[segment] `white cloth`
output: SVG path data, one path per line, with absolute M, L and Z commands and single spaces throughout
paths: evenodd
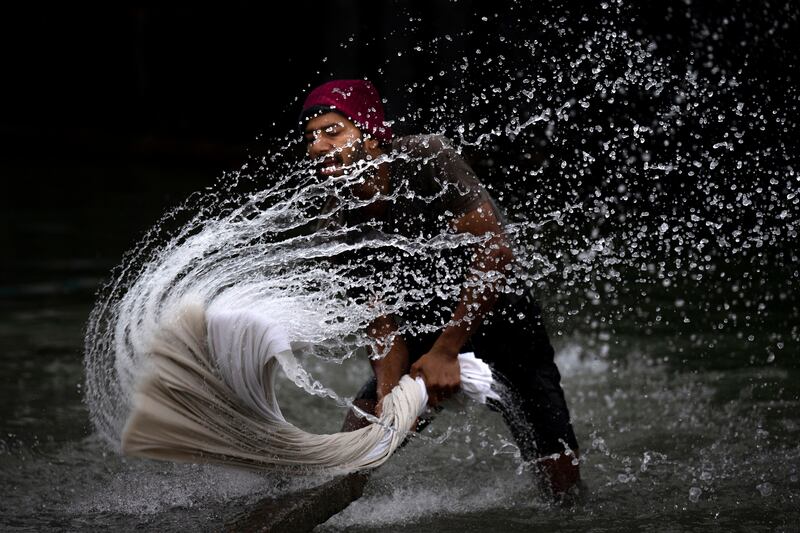
M 426 409 L 427 393 L 423 379 L 404 376 L 397 387 L 384 398 L 382 415 L 378 421 L 356 431 L 322 435 L 308 433 L 287 422 L 281 412 L 275 393 L 274 381 L 278 364 L 289 375 L 302 379 L 300 368 L 291 351 L 290 340 L 282 328 L 267 317 L 247 310 L 206 313 L 200 305 L 187 305 L 171 320 L 165 321 L 152 344 L 149 371 L 139 379 L 132 412 L 123 431 L 122 446 L 124 453 L 160 459 L 194 462 L 213 462 L 259 469 L 298 468 L 343 473 L 378 466 L 387 460 L 410 432 L 415 419 Z M 489 366 L 471 353 L 459 355 L 462 392 L 482 404 L 489 398 L 500 399 L 492 388 L 493 380 Z

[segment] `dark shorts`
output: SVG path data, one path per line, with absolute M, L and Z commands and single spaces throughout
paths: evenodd
M 565 451 L 565 445 L 576 451 L 578 447 L 560 381 L 561 377 L 554 360 L 554 353 L 541 318 L 541 311 L 531 295 L 527 295 L 514 302 L 502 297 L 491 316 L 487 317 L 462 351 L 472 351 L 491 366 L 497 382 L 501 384 L 499 391 L 502 401 L 491 403 L 491 407 L 501 412 L 525 460 Z M 430 349 L 439 334 L 438 333 L 405 339 L 412 363 Z M 359 392 L 356 399 L 376 399 L 376 381 L 373 377 Z

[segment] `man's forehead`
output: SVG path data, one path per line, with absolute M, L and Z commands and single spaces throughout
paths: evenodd
M 308 121 L 305 128 L 305 133 L 309 133 L 335 125 L 344 125 L 351 122 L 338 112 L 332 111 L 320 115 L 313 118 Z

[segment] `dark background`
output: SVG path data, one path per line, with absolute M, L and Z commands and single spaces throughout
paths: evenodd
M 81 290 L 96 283 L 167 209 L 265 150 L 274 149 L 292 129 L 299 105 L 309 87 L 333 77 L 370 77 L 388 100 L 387 113 L 424 104 L 425 90 L 408 95 L 408 84 L 425 78 L 437 63 L 396 57 L 398 52 L 447 33 L 465 33 L 457 47 L 437 51 L 436 60 L 446 64 L 478 47 L 492 54 L 486 35 L 535 36 L 536 20 L 584 12 L 590 15 L 582 30 L 588 31 L 602 7 L 575 2 L 488 3 L 475 1 L 391 2 L 333 1 L 248 5 L 232 8 L 44 8 L 4 11 L 0 24 L 3 111 L 0 115 L 1 233 L 0 294 Z M 704 59 L 751 82 L 740 89 L 745 96 L 775 100 L 777 109 L 789 109 L 796 98 L 797 48 L 790 37 L 797 26 L 796 9 L 752 3 L 670 1 L 630 6 L 618 27 L 657 43 L 660 55 L 670 58 L 679 72 L 691 58 L 701 64 Z M 765 137 L 756 142 L 792 142 L 794 131 L 786 131 L 779 137 Z M 43 281 L 59 278 L 59 287 L 42 288 Z M 487 154 L 473 154 L 473 163 L 479 166 Z M 444 79 L 435 83 L 459 85 L 458 79 Z M 567 34 L 564 43 L 582 38 Z M 381 68 L 391 56 L 391 69 Z M 712 38 L 715 29 L 726 29 Z

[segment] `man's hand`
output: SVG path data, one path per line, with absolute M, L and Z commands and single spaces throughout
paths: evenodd
M 460 389 L 460 368 L 457 351 L 441 349 L 434 345 L 430 352 L 425 354 L 411 366 L 410 376 L 414 378 L 421 376 L 425 382 L 429 398 L 428 404 L 434 407 Z
M 391 387 L 388 392 L 381 392 L 381 388 L 379 388 L 377 394 L 377 402 L 375 408 L 375 415 L 377 418 L 381 417 L 383 410 L 383 400 L 386 395 L 391 391 Z

